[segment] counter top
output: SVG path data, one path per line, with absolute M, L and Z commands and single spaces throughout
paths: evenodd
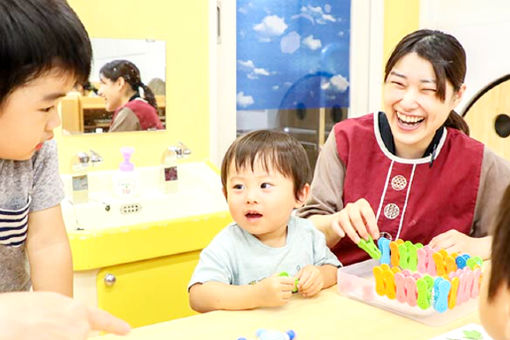
M 275 308 L 263 308 L 247 311 L 217 311 L 193 316 L 134 329 L 125 337 L 110 335 L 93 337 L 89 339 L 100 340 L 123 339 L 128 340 L 191 339 L 210 340 L 235 340 L 242 336 L 248 339 L 256 339 L 255 335 L 256 329 L 263 328 L 284 331 L 291 329 L 296 332 L 296 339 L 303 340 L 358 339 L 368 339 L 387 340 L 402 339 L 425 340 L 442 334 L 469 323 L 479 323 L 479 318 L 476 310 L 444 326 L 432 327 L 340 295 L 335 286 L 321 292 L 317 297 L 307 299 L 295 294 L 287 305 Z
M 71 204 L 72 190 L 72 175 L 62 175 L 67 199 L 63 208 L 63 215 L 67 228 L 73 256 L 73 267 L 75 271 L 85 271 L 125 263 L 139 261 L 203 249 L 218 232 L 232 221 L 222 190 L 221 180 L 215 168 L 206 162 L 178 163 L 179 179 L 171 193 L 163 193 L 160 181 L 161 167 L 138 167 L 137 172 L 139 195 L 126 201 L 116 197 L 113 188 L 114 177 L 119 174 L 115 171 L 92 171 L 88 173 L 89 189 L 89 200 L 85 203 Z M 136 206 L 137 210 L 131 210 L 130 206 Z
M 73 256 L 73 270 L 80 271 L 101 268 L 108 266 L 188 252 L 205 248 L 213 237 L 223 228 L 233 221 L 228 211 L 214 213 L 194 216 L 187 218 L 175 219 L 100 230 L 70 231 L 68 235 Z

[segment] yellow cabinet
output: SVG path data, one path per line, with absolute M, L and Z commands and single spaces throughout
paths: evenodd
M 98 306 L 111 312 L 121 318 L 130 322 L 131 326 L 136 327 L 195 314 L 191 309 L 188 302 L 187 287 L 189 279 L 199 259 L 199 251 L 195 251 L 176 255 L 104 268 L 99 271 L 96 280 Z
M 199 257 L 200 252 L 222 228 L 232 221 L 228 211 L 214 213 L 148 224 L 94 231 L 70 231 L 69 236 L 73 257 L 75 289 L 75 297 L 90 305 L 95 305 L 125 320 L 135 327 L 191 315 L 195 313 L 189 308 L 188 301 L 187 285 Z

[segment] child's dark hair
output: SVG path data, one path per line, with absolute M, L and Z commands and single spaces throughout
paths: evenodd
M 403 57 L 410 53 L 415 53 L 432 64 L 436 79 L 437 90 L 436 95 L 441 101 L 445 101 L 445 87 L 447 79 L 452 85 L 454 90 L 458 91 L 464 82 L 466 71 L 466 55 L 464 49 L 458 40 L 451 35 L 437 30 L 421 29 L 407 35 L 398 43 L 388 60 L 385 67 L 385 81 L 397 62 Z M 469 128 L 467 124 L 461 116 L 452 110 L 449 115 L 444 125 L 460 130 L 469 135 Z
M 247 167 L 254 169 L 255 160 L 260 160 L 262 166 L 266 171 L 272 168 L 278 171 L 284 176 L 293 180 L 295 197 L 298 199 L 298 194 L 305 184 L 310 182 L 311 178 L 311 171 L 307 155 L 302 145 L 293 137 L 283 132 L 264 130 L 256 130 L 248 133 L 236 139 L 227 151 L 223 159 L 221 170 L 221 178 L 223 187 L 226 188 L 226 184 L 230 167 L 233 161 L 236 170 Z
M 112 81 L 115 81 L 121 77 L 128 83 L 133 91 L 140 95 L 139 87 L 141 87 L 144 92 L 142 96 L 147 102 L 157 110 L 157 103 L 154 95 L 151 89 L 142 82 L 140 72 L 136 65 L 128 60 L 114 60 L 102 66 L 99 74 Z
M 491 301 L 502 284 L 508 289 L 510 286 L 510 207 L 510 186 L 508 186 L 503 196 L 495 223 L 492 244 L 491 267 L 491 275 L 489 281 L 488 300 Z
M 56 68 L 63 72 L 72 74 L 79 83 L 87 81 L 90 71 L 92 52 L 90 41 L 87 33 L 83 25 L 75 13 L 64 0 L 0 0 L 0 105 L 15 90 L 44 73 Z

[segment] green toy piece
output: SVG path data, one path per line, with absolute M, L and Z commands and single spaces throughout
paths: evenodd
M 417 293 L 417 304 L 420 308 L 424 310 L 430 307 L 432 298 L 432 292 L 434 281 L 432 277 L 428 275 L 424 276 L 416 281 Z
M 298 292 L 298 287 L 299 279 L 296 278 L 294 283 L 294 287 L 292 291 L 292 293 L 294 293 Z M 289 274 L 287 272 L 283 271 L 284 272 L 279 273 L 279 276 L 285 277 L 289 277 Z
M 476 265 L 477 265 L 481 266 L 483 261 L 479 256 L 469 258 L 466 262 L 466 265 L 471 269 L 473 270 Z
M 358 247 L 362 249 L 369 254 L 370 257 L 377 260 L 381 258 L 381 252 L 377 246 L 375 244 L 372 238 L 370 236 L 368 240 L 362 239 L 360 241 L 357 245 L 358 245 Z

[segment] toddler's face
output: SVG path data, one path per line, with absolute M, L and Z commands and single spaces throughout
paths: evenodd
M 264 243 L 273 246 L 281 246 L 285 245 L 286 228 L 292 210 L 300 205 L 301 201 L 296 200 L 294 193 L 293 180 L 284 176 L 276 170 L 272 168 L 265 171 L 260 162 L 256 158 L 253 171 L 249 167 L 236 170 L 233 162 L 231 163 L 225 189 L 230 212 L 235 222 L 242 228 L 255 236 Z
M 52 69 L 33 80 L 14 90 L 6 99 L 0 107 L 0 158 L 14 160 L 26 160 L 31 158 L 35 151 L 42 147 L 42 143 L 53 138 L 53 129 L 60 125 L 61 121 L 57 109 L 58 102 L 72 89 L 75 82 L 74 76 L 59 69 Z
M 482 282 L 479 299 L 479 313 L 482 324 L 492 338 L 496 340 L 505 339 L 510 339 L 510 290 L 503 285 L 499 288 L 496 294 L 490 302 L 488 300 L 488 293 L 489 281 L 491 270 L 489 263 L 483 274 Z

